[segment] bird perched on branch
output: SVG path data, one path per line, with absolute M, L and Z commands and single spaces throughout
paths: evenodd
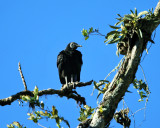
M 80 51 L 76 50 L 78 47 L 82 47 L 83 46 L 76 44 L 78 43 L 72 42 L 67 45 L 66 49 L 60 52 L 57 57 L 57 66 L 59 73 L 60 82 L 63 84 L 67 84 L 67 88 L 69 82 L 73 83 L 73 87 L 74 86 L 74 82 L 78 82 L 80 81 L 80 77 L 81 67 L 83 63 L 82 59 L 82 55 Z

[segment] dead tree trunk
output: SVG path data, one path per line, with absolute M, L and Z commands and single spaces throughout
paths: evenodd
M 141 57 L 144 50 L 144 47 L 142 46 L 147 45 L 144 43 L 147 43 L 145 38 L 147 38 L 148 37 L 143 37 L 143 39 L 136 39 L 134 42 L 135 45 L 134 45 L 132 49 L 125 57 L 125 59 L 122 64 L 119 70 L 112 81 L 110 85 L 108 90 L 104 93 L 103 98 L 100 105 L 97 107 L 99 108 L 103 108 L 103 112 L 100 112 L 98 108 L 96 112 L 93 117 L 92 121 L 89 122 L 88 128 L 105 128 L 106 125 L 109 124 L 113 117 L 119 102 L 120 102 L 122 98 L 127 90 L 129 86 L 133 81 L 139 65 L 140 63 Z M 145 32 L 146 30 L 151 35 L 154 30 L 158 27 L 159 23 L 160 22 L 154 23 L 153 24 L 151 20 L 149 23 L 142 24 L 144 29 L 145 28 L 146 28 Z M 158 20 L 160 20 L 160 1 L 159 1 L 155 10 L 154 13 Z

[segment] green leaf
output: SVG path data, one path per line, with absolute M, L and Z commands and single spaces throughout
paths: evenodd
M 60 123 L 61 122 L 60 118 L 56 118 L 56 124 L 58 128 L 61 128 Z
M 93 32 L 93 28 L 92 26 L 89 30 L 89 33 Z
M 27 113 L 28 116 L 31 116 L 33 114 L 31 113 Z
M 107 39 L 103 42 L 106 43 L 108 40 Z
M 125 15 L 123 19 L 126 20 L 133 20 L 135 18 L 130 15 Z
M 83 29 L 82 32 L 83 37 L 84 36 L 88 36 L 88 34 L 87 30 Z
M 116 18 L 117 20 L 122 21 L 123 20 L 122 16 L 121 18 Z
M 97 89 L 97 90 L 102 91 L 101 88 L 100 90 L 98 84 L 97 84 L 93 86 Z
M 35 117 L 33 120 L 34 123 L 37 123 L 38 121 L 37 117 L 36 119 Z
M 24 97 L 26 96 L 22 96 L 21 98 L 23 101 L 27 101 L 28 100 Z
M 155 20 L 154 23 L 159 24 L 160 24 L 160 20 Z
M 135 7 L 135 14 L 137 17 L 137 9 Z
M 40 103 L 41 108 L 44 109 L 44 104 L 42 100 Z
M 127 27 L 131 27 L 133 25 L 129 23 L 125 23 L 124 26 Z
M 27 95 L 26 96 L 22 96 L 22 100 L 26 101 L 30 101 L 31 99 L 31 97 Z
M 120 14 L 116 14 L 120 17 L 122 16 Z
M 59 118 L 62 120 L 65 124 L 66 122 L 66 125 L 70 128 L 70 126 L 69 122 L 62 117 Z
M 103 42 L 106 43 L 108 41 L 113 39 L 114 35 L 110 35 L 107 37 L 107 36 L 104 38 L 108 38 Z
M 6 126 L 9 128 L 16 128 L 12 125 L 14 124 L 11 124 Z
M 148 97 L 146 95 L 142 95 L 143 99 L 144 98 Z
M 146 83 L 141 80 L 134 79 L 136 80 L 133 81 L 134 87 L 135 88 L 136 88 L 139 95 L 140 95 L 141 99 L 137 100 L 140 102 L 143 101 L 144 98 L 149 97 L 147 96 L 151 93 L 150 92 Z M 146 100 L 147 100 L 147 99 L 146 98 Z
M 15 120 L 12 124 L 18 127 L 20 127 L 20 126 L 19 122 L 15 122 Z
M 84 121 L 90 116 L 91 116 L 94 110 L 94 108 L 89 107 L 91 106 L 85 105 L 84 104 L 84 108 L 81 108 L 80 111 L 80 117 L 77 119 L 82 122 L 83 121 Z
M 131 10 L 130 10 L 133 15 L 135 13 Z
M 116 26 L 122 23 L 124 20 L 121 20 L 114 25 Z
M 116 29 L 120 29 L 122 27 L 118 27 L 110 25 L 109 25 L 111 28 Z
M 86 40 L 90 37 L 88 36 L 86 36 L 85 39 Z
M 121 40 L 122 42 L 125 37 L 123 34 L 120 38 L 120 42 Z
M 95 86 L 97 83 L 96 81 L 93 82 Z
M 120 34 L 120 32 L 118 31 L 112 31 L 108 33 L 107 34 L 105 38 L 108 39 L 109 36 L 112 35 L 116 34 Z
M 139 29 L 139 35 L 142 40 L 143 36 L 141 29 Z
M 99 82 L 105 82 L 109 83 L 111 81 L 105 80 L 99 80 Z
M 102 113 L 103 113 L 103 107 L 101 105 L 99 108 L 99 112 Z
M 148 11 L 143 11 L 139 13 L 137 17 L 138 18 L 142 16 L 143 15 L 149 14 L 148 13 Z
M 140 99 L 137 101 L 140 102 L 144 100 Z
M 108 44 L 112 44 L 120 41 L 120 38 L 117 38 L 113 40 L 109 42 L 108 43 Z
M 34 95 L 36 95 L 37 97 L 38 93 L 38 88 L 39 87 L 35 86 L 34 91 Z
M 103 95 L 103 93 L 99 91 L 98 94 L 97 98 L 96 98 L 97 100 L 102 93 Z
M 136 85 L 132 86 L 136 89 L 138 89 L 138 86 Z

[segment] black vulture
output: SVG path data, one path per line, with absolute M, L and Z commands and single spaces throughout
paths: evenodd
M 81 67 L 83 63 L 82 59 L 82 55 L 80 51 L 76 50 L 78 47 L 82 47 L 83 46 L 76 44 L 78 43 L 72 42 L 68 44 L 65 50 L 63 50 L 58 54 L 57 59 L 57 66 L 59 74 L 60 82 L 63 84 L 67 84 L 67 88 L 69 82 L 73 83 L 73 87 L 74 86 L 74 82 L 78 82 L 80 81 L 80 77 Z

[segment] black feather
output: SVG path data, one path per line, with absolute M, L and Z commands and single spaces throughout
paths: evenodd
M 83 63 L 82 59 L 82 55 L 80 51 L 76 50 L 78 48 L 76 47 L 81 47 L 81 46 L 74 42 L 72 42 L 67 45 L 66 49 L 60 52 L 57 57 L 57 64 L 59 75 L 60 80 L 62 84 L 67 84 L 65 80 L 65 75 L 67 78 L 67 82 L 71 82 L 71 75 L 73 75 L 74 79 L 73 78 L 73 82 L 80 81 L 80 77 L 81 67 Z

